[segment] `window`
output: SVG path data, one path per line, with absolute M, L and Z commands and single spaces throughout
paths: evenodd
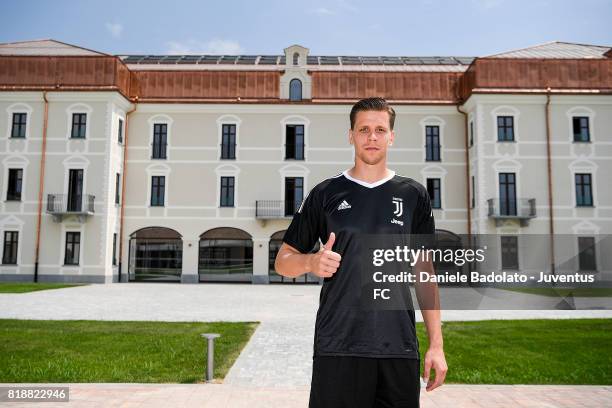
M 579 260 L 579 271 L 596 271 L 595 241 L 594 237 L 578 237 L 578 248 L 579 252 L 578 256 Z
M 592 189 L 591 174 L 587 173 L 576 173 L 575 176 L 576 202 L 576 206 L 593 206 Z
M 303 200 L 304 188 L 304 181 L 303 177 L 285 177 L 285 216 L 292 216 L 296 213 L 300 206 Z
M 166 159 L 167 133 L 167 124 L 156 123 L 154 126 L 153 144 L 152 146 L 153 150 L 152 154 L 152 158 L 157 159 Z
M 293 65 L 298 65 L 299 61 L 299 53 L 295 52 L 293 55 Z
M 8 179 L 7 194 L 6 201 L 20 201 L 21 199 L 23 173 L 23 170 L 21 169 L 10 168 L 9 170 Z
M 151 193 L 151 201 L 150 206 L 164 206 L 165 184 L 165 176 L 152 176 Z
M 119 119 L 118 124 L 118 143 L 123 143 L 123 120 L 121 119 Z
M 292 101 L 297 101 L 302 100 L 302 82 L 298 79 L 293 79 L 290 81 L 289 94 L 289 99 Z
M 72 127 L 71 138 L 86 138 L 86 127 L 87 113 L 72 113 Z
M 13 113 L 12 129 L 11 134 L 11 138 L 25 138 L 26 134 L 26 129 L 27 113 Z
M 234 181 L 235 180 L 233 176 L 222 176 L 221 179 L 220 204 L 221 207 L 234 207 Z
M 589 121 L 589 117 L 572 117 L 573 128 L 574 142 L 590 142 Z
M 518 263 L 518 238 L 515 236 L 501 236 L 502 265 L 502 269 L 506 270 L 508 269 L 517 270 L 519 266 Z
M 80 243 L 80 232 L 66 232 L 65 253 L 64 265 L 79 265 Z
M 236 124 L 222 124 L 222 136 L 221 155 L 221 159 L 235 159 L 236 135 Z
M 431 202 L 432 208 L 441 208 L 441 195 L 440 182 L 440 178 L 427 178 L 427 189 Z
M 440 161 L 440 153 L 439 130 L 439 126 L 426 126 L 426 161 Z
M 119 204 L 120 202 L 120 173 L 116 173 L 116 178 L 115 193 L 115 204 Z
M 469 145 L 471 148 L 474 144 L 474 126 L 473 122 L 474 121 L 470 122 L 470 134 Z
M 497 116 L 498 137 L 498 141 L 514 141 L 514 130 L 513 117 L 511 116 Z
M 304 125 L 287 125 L 286 128 L 286 145 L 285 143 L 286 150 L 285 159 L 304 160 Z
M 506 216 L 513 215 L 517 215 L 516 190 L 516 186 L 515 173 L 499 173 L 499 189 L 500 211 L 500 215 Z
M 18 231 L 4 231 L 4 240 L 3 253 L 2 264 L 17 264 L 17 255 L 18 235 Z
M 117 241 L 117 233 L 114 233 L 113 236 L 112 258 L 112 265 L 117 265 L 116 251 Z
M 472 186 L 471 191 L 472 196 L 471 197 L 471 208 L 475 208 L 475 178 L 472 174 L 471 178 L 471 182 Z

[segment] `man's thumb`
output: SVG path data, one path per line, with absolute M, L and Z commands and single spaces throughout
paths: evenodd
M 324 245 L 324 249 L 328 250 L 332 250 L 333 245 L 335 241 L 335 233 L 333 232 L 331 232 L 327 242 Z

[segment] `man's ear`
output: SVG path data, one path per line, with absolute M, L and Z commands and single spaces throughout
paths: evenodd
M 395 134 L 394 131 L 392 131 L 390 132 L 389 145 L 392 145 L 394 141 Z
M 352 146 L 353 143 L 352 136 L 352 129 L 349 129 L 348 135 L 349 137 L 349 142 Z

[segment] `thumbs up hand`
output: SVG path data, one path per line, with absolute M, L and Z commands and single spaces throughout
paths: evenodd
M 340 264 L 341 256 L 339 253 L 332 251 L 332 248 L 335 241 L 335 233 L 331 232 L 327 241 L 320 249 L 318 253 L 312 255 L 310 263 L 312 273 L 320 277 L 332 277 L 337 270 Z

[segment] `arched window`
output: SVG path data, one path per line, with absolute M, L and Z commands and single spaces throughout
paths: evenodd
M 172 229 L 161 227 L 145 227 L 131 234 L 129 244 L 130 248 L 128 273 L 131 281 L 181 281 L 182 267 L 182 238 L 180 234 Z
M 298 54 L 297 52 L 293 54 L 293 65 L 298 65 L 299 56 L 299 52 Z
M 199 248 L 199 281 L 241 281 L 251 282 L 253 274 L 253 243 L 251 235 L 240 229 L 228 227 L 221 227 L 212 229 L 200 235 Z
M 289 99 L 293 101 L 297 101 L 302 99 L 302 84 L 300 80 L 296 78 L 290 81 L 290 86 Z

